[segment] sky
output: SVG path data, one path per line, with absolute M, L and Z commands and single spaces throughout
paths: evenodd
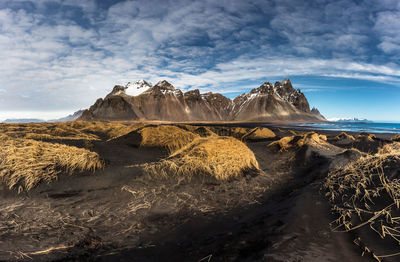
M 91 0 L 38 0 L 32 1 L 0 0 L 0 120 L 7 118 L 35 118 L 50 119 L 64 116 L 93 104 L 97 98 L 103 97 L 112 90 L 114 85 L 142 79 L 155 83 L 164 79 L 184 91 L 197 88 L 202 92 L 210 91 L 221 93 L 231 98 L 257 87 L 266 81 L 273 82 L 289 78 L 295 88 L 300 88 L 305 94 L 311 106 L 317 107 L 326 118 L 345 117 L 356 117 L 379 121 L 400 121 L 400 0 L 390 0 L 168 0 L 109 1 Z

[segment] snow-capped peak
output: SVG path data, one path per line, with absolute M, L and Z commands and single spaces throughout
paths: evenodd
M 144 80 L 137 80 L 139 81 L 132 82 L 128 82 L 125 87 L 125 93 L 130 96 L 137 96 L 141 94 L 146 91 L 152 87 L 152 84 Z
M 329 118 L 328 121 L 335 122 L 360 122 L 365 123 L 372 122 L 371 120 L 360 118 L 352 117 L 349 117 L 345 118 Z

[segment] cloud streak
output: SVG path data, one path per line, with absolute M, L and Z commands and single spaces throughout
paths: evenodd
M 157 0 L 137 1 L 116 1 L 107 5 L 94 1 L 30 1 L 7 0 L 0 3 L 0 95 L 1 100 L 0 111 L 70 111 L 89 106 L 97 98 L 109 92 L 113 85 L 142 78 L 155 82 L 165 78 L 181 89 L 199 88 L 204 91 L 228 93 L 241 92 L 266 80 L 297 76 L 312 76 L 363 79 L 397 86 L 400 81 L 399 59 L 400 41 L 400 7 L 397 1 L 386 0 L 379 3 L 371 0 L 357 1 L 303 1 L 285 0 L 201 1 Z

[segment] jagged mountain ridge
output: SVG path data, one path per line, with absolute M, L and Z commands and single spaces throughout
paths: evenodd
M 273 85 L 267 82 L 245 94 L 240 95 L 232 100 L 220 94 L 208 92 L 203 94 L 197 89 L 183 92 L 164 80 L 151 87 L 148 82 L 141 80 L 132 84 L 141 94 L 133 96 L 127 90 L 133 86 L 130 82 L 125 86 L 115 86 L 111 93 L 107 95 L 104 99 L 100 98 L 88 110 L 84 111 L 80 119 L 85 120 L 154 120 L 177 121 L 258 121 L 291 120 L 318 121 L 325 120 L 322 115 L 311 110 L 308 102 L 303 93 L 298 89 L 294 89 L 288 78 L 281 82 L 277 82 Z

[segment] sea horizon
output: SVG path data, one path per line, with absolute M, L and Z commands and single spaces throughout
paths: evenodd
M 319 131 L 317 130 L 334 131 L 356 132 L 377 133 L 388 133 L 393 134 L 400 133 L 400 122 L 378 122 L 372 121 L 374 122 L 310 122 L 288 123 L 287 126 L 291 126 L 297 128 Z

